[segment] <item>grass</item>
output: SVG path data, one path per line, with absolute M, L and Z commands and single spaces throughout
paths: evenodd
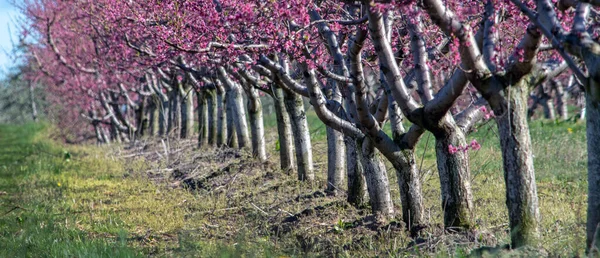
M 65 151 L 43 136 L 45 126 L 29 124 L 22 126 L 0 126 L 0 238 L 0 257 L 132 257 L 141 256 L 140 252 L 127 246 L 126 233 L 122 228 L 114 224 L 105 225 L 106 230 L 115 233 L 109 238 L 95 238 L 87 232 L 78 228 L 80 216 L 75 213 L 70 202 L 65 197 L 70 193 L 68 184 L 75 181 L 78 173 L 74 168 L 82 164 L 65 159 Z
M 477 227 L 475 231 L 457 235 L 447 234 L 441 230 L 442 215 L 432 136 L 425 134 L 416 151 L 418 166 L 422 168 L 426 213 L 431 225 L 419 239 L 411 239 L 402 228 L 399 217 L 384 225 L 373 225 L 366 210 L 359 210 L 345 204 L 343 195 L 333 197 L 322 195 L 326 177 L 326 161 L 325 128 L 312 111 L 308 113 L 318 180 L 313 184 L 297 182 L 294 175 L 288 175 L 278 170 L 276 154 L 272 155 L 270 163 L 262 164 L 252 161 L 247 153 L 228 150 L 196 150 L 193 141 L 143 141 L 134 146 L 63 146 L 49 139 L 49 127 L 41 125 L 8 126 L 0 124 L 0 257 L 128 257 L 147 256 L 170 257 L 227 257 L 330 256 L 353 257 L 376 256 L 463 256 L 475 249 L 485 246 L 499 246 L 509 242 L 501 157 L 495 126 L 492 122 L 481 125 L 467 140 L 478 139 L 483 148 L 470 154 Z M 585 131 L 584 124 L 538 120 L 530 123 L 535 157 L 536 175 L 542 220 L 542 246 L 548 255 L 559 256 L 583 255 L 585 239 L 586 169 Z M 400 206 L 395 174 L 388 163 L 392 195 L 398 210 Z M 268 131 L 277 131 L 273 116 L 266 115 L 265 122 Z M 276 153 L 276 136 L 270 133 L 268 141 L 270 153 Z M 171 153 L 163 154 L 164 146 L 170 146 Z

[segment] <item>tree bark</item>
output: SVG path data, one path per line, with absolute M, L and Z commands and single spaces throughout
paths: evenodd
M 285 93 L 285 99 L 286 107 L 290 115 L 294 136 L 296 152 L 298 179 L 303 181 L 304 180 L 310 181 L 314 180 L 312 149 L 309 129 L 308 125 L 302 97 L 298 94 L 287 91 Z
M 361 161 L 364 167 L 364 171 L 371 207 L 373 214 L 379 214 L 387 218 L 393 217 L 394 209 L 390 193 L 389 182 L 387 175 L 385 164 L 380 159 L 376 150 L 368 138 L 364 142 L 362 148 L 362 154 Z
M 208 103 L 207 99 L 206 92 L 201 92 L 197 94 L 196 93 L 198 105 L 198 121 L 199 127 L 198 146 L 203 147 L 208 145 L 208 121 L 209 123 L 208 114 Z
M 227 125 L 227 110 L 228 112 L 227 98 L 223 86 L 217 81 L 216 88 L 217 86 L 216 94 L 217 108 L 218 112 L 217 119 L 217 127 L 216 142 L 217 146 L 227 145 L 227 140 L 229 136 L 229 129 Z
M 458 227 L 468 229 L 474 226 L 472 214 L 473 210 L 472 195 L 470 181 L 471 182 L 468 156 L 467 152 L 459 151 L 452 154 L 449 150 L 450 145 L 455 147 L 467 145 L 465 137 L 463 133 L 457 125 L 452 121 L 447 121 L 453 118 L 448 113 L 444 118 L 446 121 L 446 127 L 439 132 L 435 132 L 436 142 L 436 156 L 442 194 L 442 207 L 444 211 L 444 224 L 446 228 Z
M 160 123 L 159 119 L 160 115 L 160 101 L 157 96 L 151 96 L 150 98 L 149 115 L 149 123 L 150 135 L 154 137 L 159 135 L 160 127 Z
M 258 90 L 252 86 L 248 86 L 247 94 L 248 98 L 248 108 L 250 123 L 251 131 L 252 151 L 253 157 L 258 159 L 262 162 L 266 161 L 267 157 L 265 139 L 264 130 L 263 113 L 262 104 L 260 98 L 258 94 Z
M 402 151 L 404 159 L 400 160 L 400 166 L 394 165 L 396 171 L 402 207 L 403 220 L 412 234 L 417 232 L 412 229 L 418 229 L 426 224 L 424 216 L 424 212 L 422 192 L 422 185 L 418 168 L 417 168 L 414 155 L 414 146 L 407 146 L 410 144 L 402 144 L 403 138 L 407 134 L 402 123 L 403 117 L 396 100 L 388 93 L 388 110 L 393 139 L 396 144 L 403 147 Z M 389 91 L 389 87 L 385 82 L 384 85 L 387 91 Z
M 226 108 L 226 124 L 223 125 L 226 127 L 226 140 L 225 145 L 231 148 L 238 148 L 238 142 L 236 134 L 234 118 L 235 114 L 234 115 L 235 110 L 233 96 L 231 90 L 227 90 L 225 95 L 226 101 L 225 100 Z
M 169 100 L 170 110 L 169 108 L 170 114 L 169 116 L 170 120 L 168 134 L 178 138 L 180 137 L 181 121 L 181 108 L 180 99 L 181 97 L 178 89 L 173 89 L 170 93 Z
M 587 125 L 586 129 L 588 161 L 588 199 L 587 222 L 587 249 L 590 254 L 598 254 L 600 247 L 600 231 L 599 227 L 600 221 L 600 102 L 598 97 L 587 92 L 586 101 L 586 121 Z M 600 85 L 593 85 L 597 88 Z
M 170 116 L 171 112 L 169 111 L 170 107 L 169 102 L 168 100 L 164 101 L 160 101 L 160 104 L 158 108 L 159 110 L 159 133 L 162 137 L 168 134 L 168 130 L 170 122 Z
M 346 148 L 343 133 L 330 127 L 326 127 L 327 143 L 327 166 L 327 183 L 326 190 L 327 192 L 335 195 L 343 186 L 347 165 L 346 158 Z M 330 105 L 329 108 L 333 113 L 340 117 L 343 111 L 340 103 L 341 99 L 340 97 L 336 97 L 335 95 L 342 96 L 335 88 L 328 95 Z
M 194 122 L 194 101 L 193 103 L 194 95 L 194 90 L 189 87 L 183 90 L 185 94 L 182 96 L 181 107 L 182 119 L 181 138 L 189 138 L 193 134 Z
M 530 135 L 527 120 L 527 102 L 528 90 L 524 80 L 504 90 L 508 102 L 495 101 L 494 99 L 488 100 L 489 103 L 495 103 L 492 107 L 495 114 L 501 114 L 496 117 L 500 139 L 506 188 L 506 202 L 509 213 L 509 224 L 511 231 L 511 244 L 513 249 L 526 245 L 537 245 L 539 238 L 539 228 L 540 218 L 534 169 Z M 507 103 L 500 105 L 496 103 Z
M 232 97 L 233 113 L 234 119 L 233 121 L 235 126 L 237 139 L 239 148 L 244 148 L 250 146 L 250 141 L 246 116 L 245 106 L 243 102 L 243 99 L 241 87 L 238 86 L 232 89 Z
M 38 113 L 35 98 L 34 91 L 34 87 L 32 82 L 30 80 L 29 85 L 29 93 L 30 101 L 32 112 L 32 118 L 34 122 L 37 122 L 38 120 Z
M 218 126 L 217 128 L 218 121 L 218 117 L 219 113 L 217 101 L 217 95 L 214 89 L 204 91 L 207 93 L 208 101 L 207 100 L 208 109 L 208 144 L 212 146 L 216 146 L 217 144 Z
M 567 103 L 568 99 L 568 93 L 563 87 L 562 83 L 558 82 L 559 81 L 552 80 L 551 82 L 553 87 L 556 94 L 557 104 L 556 108 L 558 112 L 558 114 L 562 120 L 567 120 L 568 118 L 568 107 Z M 571 81 L 573 77 L 571 75 L 570 79 Z
M 346 143 L 347 177 L 348 177 L 347 188 L 347 201 L 355 207 L 360 208 L 364 207 L 367 203 L 368 197 L 366 181 L 362 161 L 361 163 L 362 155 L 362 149 L 359 147 L 362 146 L 362 142 L 352 137 L 347 136 L 345 137 Z
M 284 92 L 279 86 L 275 85 L 273 88 L 273 97 L 277 121 L 278 135 L 279 143 L 280 165 L 281 169 L 289 173 L 296 172 L 296 165 L 294 157 L 294 140 L 291 122 L 290 119 L 290 115 L 285 105 L 284 98 Z

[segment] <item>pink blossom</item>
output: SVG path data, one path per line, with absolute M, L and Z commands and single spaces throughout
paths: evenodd
M 471 143 L 470 144 L 471 149 L 477 151 L 475 150 L 479 150 L 481 147 L 481 146 L 477 141 L 476 139 L 473 139 Z
M 454 154 L 459 151 L 459 149 L 450 144 L 448 147 L 448 151 L 450 154 Z

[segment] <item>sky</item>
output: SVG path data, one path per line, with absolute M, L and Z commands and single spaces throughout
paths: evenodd
M 11 0 L 0 0 L 0 77 L 3 77 L 4 72 L 9 68 L 14 65 L 12 60 L 7 56 L 7 53 L 11 53 L 12 49 L 11 36 L 13 41 L 17 41 L 18 37 L 16 36 L 18 31 L 15 25 L 14 25 L 16 17 L 18 17 L 19 13 L 18 9 L 11 4 Z M 23 0 L 13 0 L 16 2 L 19 2 Z

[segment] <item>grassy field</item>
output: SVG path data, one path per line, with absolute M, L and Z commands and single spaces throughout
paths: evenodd
M 51 127 L 31 124 L 22 126 L 0 125 L 0 257 L 227 257 L 334 256 L 351 257 L 374 256 L 464 256 L 473 250 L 486 246 L 501 246 L 509 242 L 502 167 L 495 126 L 492 122 L 482 125 L 467 140 L 476 139 L 483 145 L 479 151 L 471 152 L 471 165 L 477 225 L 476 231 L 448 235 L 441 229 L 442 215 L 432 136 L 425 135 L 418 146 L 417 157 L 422 173 L 428 218 L 431 224 L 418 239 L 411 239 L 404 230 L 400 218 L 379 225 L 368 216 L 368 210 L 360 210 L 349 206 L 343 201 L 345 196 L 324 196 L 326 159 L 325 128 L 313 114 L 309 114 L 318 179 L 312 184 L 297 182 L 294 175 L 288 175 L 278 170 L 275 134 L 267 135 L 272 161 L 264 165 L 252 161 L 247 153 L 230 150 L 196 150 L 194 141 L 142 141 L 132 146 L 65 146 L 51 140 Z M 585 242 L 586 166 L 585 128 L 583 124 L 542 120 L 530 122 L 534 146 L 536 173 L 542 218 L 542 246 L 544 254 L 555 256 L 583 255 Z M 399 210 L 400 206 L 395 174 L 388 165 L 393 197 Z M 275 131 L 275 122 L 268 116 L 266 120 L 267 131 Z

